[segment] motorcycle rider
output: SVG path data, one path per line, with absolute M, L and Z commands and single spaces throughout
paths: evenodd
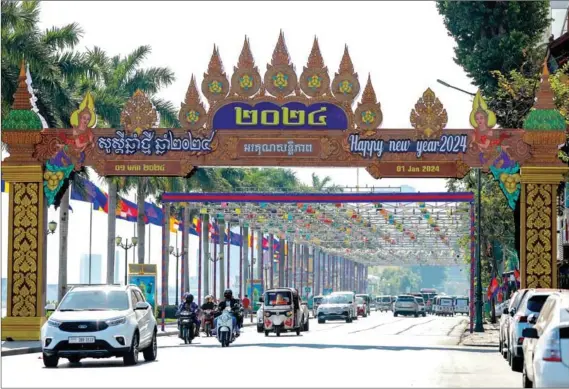
M 220 316 L 226 307 L 230 307 L 233 313 L 232 320 L 233 318 L 233 325 L 236 332 L 236 336 L 240 336 L 240 327 L 237 320 L 238 312 L 241 307 L 239 300 L 233 298 L 233 294 L 231 289 L 226 289 L 224 293 L 224 300 L 219 303 L 217 312 L 215 314 L 214 324 L 214 328 L 217 328 L 217 317 Z
M 214 302 L 213 301 L 213 297 L 210 295 L 209 295 L 205 297 L 205 302 L 201 307 L 202 312 L 204 312 L 208 310 L 214 311 L 216 308 L 216 306 Z M 204 325 L 203 321 L 202 320 L 202 325 Z
M 184 301 L 180 305 L 176 313 L 176 317 L 179 317 L 182 311 L 187 311 L 195 313 L 194 320 L 194 324 L 196 329 L 200 329 L 200 320 L 198 320 L 199 307 L 194 301 L 194 296 L 187 292 L 184 296 Z M 182 331 L 180 331 L 180 323 L 178 320 L 178 325 L 179 335 L 180 339 L 182 336 Z M 198 335 L 199 337 L 199 333 L 197 330 Z

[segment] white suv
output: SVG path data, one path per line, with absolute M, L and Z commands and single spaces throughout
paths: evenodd
M 145 299 L 140 289 L 135 286 L 107 286 L 87 286 L 74 288 L 67 293 L 57 308 L 52 304 L 46 305 L 46 311 L 54 311 L 42 328 L 41 337 L 44 366 L 49 367 L 57 367 L 60 358 L 66 358 L 72 363 L 77 363 L 83 358 L 96 358 L 123 357 L 125 365 L 135 365 L 138 361 L 138 356 L 141 350 L 146 361 L 154 361 L 157 355 L 157 324 L 151 306 Z

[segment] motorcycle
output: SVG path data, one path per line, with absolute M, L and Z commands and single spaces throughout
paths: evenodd
M 230 344 L 233 343 L 236 337 L 235 334 L 235 329 L 233 323 L 233 316 L 231 308 L 227 307 L 217 319 L 216 334 L 217 339 L 221 343 L 222 347 L 229 347 Z
M 182 311 L 179 316 L 178 321 L 180 332 L 180 337 L 184 340 L 185 344 L 191 344 L 191 343 L 195 336 L 195 332 L 194 325 L 196 315 L 195 312 L 186 311 Z
M 212 330 L 214 319 L 214 311 L 212 310 L 206 310 L 204 311 L 203 320 L 203 325 L 204 331 L 207 337 L 210 337 L 212 334 Z

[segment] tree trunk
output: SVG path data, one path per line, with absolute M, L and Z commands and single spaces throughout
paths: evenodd
M 59 248 L 59 266 L 58 289 L 58 302 L 61 302 L 66 292 L 67 286 L 67 264 L 68 242 L 68 232 L 69 210 L 70 197 L 71 185 L 70 185 L 62 197 L 60 205 L 60 217 L 59 226 L 60 230 L 59 235 L 60 239 Z
M 138 213 L 137 217 L 138 253 L 138 264 L 145 264 L 145 222 L 144 218 L 145 214 L 145 197 L 146 178 L 140 178 L 137 187 L 137 203 Z
M 116 276 L 118 279 L 118 274 L 115 275 L 115 263 L 119 258 L 115 258 L 116 246 L 115 240 L 116 236 L 116 219 L 117 197 L 117 184 L 111 181 L 109 182 L 108 207 L 108 227 L 107 250 L 107 261 L 106 280 L 107 284 L 112 284 L 117 283 Z

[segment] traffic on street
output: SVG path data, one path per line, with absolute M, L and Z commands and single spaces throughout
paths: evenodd
M 118 385 L 143 388 L 150 387 L 188 387 L 189 382 L 176 373 L 188 369 L 197 373 L 191 375 L 191 385 L 198 387 L 218 387 L 222 384 L 217 377 L 206 373 L 226 365 L 237 372 L 229 387 L 267 387 L 268 383 L 275 387 L 300 386 L 311 387 L 520 387 L 519 374 L 512 372 L 494 349 L 478 347 L 463 347 L 459 345 L 468 323 L 465 317 L 394 317 L 391 312 L 372 312 L 370 316 L 348 323 L 337 321 L 318 324 L 316 320 L 310 318 L 310 331 L 300 333 L 284 333 L 277 337 L 257 333 L 255 326 L 244 327 L 239 338 L 229 348 L 222 348 L 216 338 L 202 335 L 189 344 L 175 336 L 158 337 L 157 359 L 152 362 L 141 361 L 135 366 L 125 367 L 122 359 L 84 359 L 77 365 L 61 359 L 57 369 L 45 368 L 41 354 L 31 354 L 2 358 L 2 387 L 76 387 L 79 381 L 83 387 L 112 387 Z M 278 368 L 295 370 L 295 382 L 281 381 L 275 383 Z M 253 371 L 243 376 L 243 371 Z

